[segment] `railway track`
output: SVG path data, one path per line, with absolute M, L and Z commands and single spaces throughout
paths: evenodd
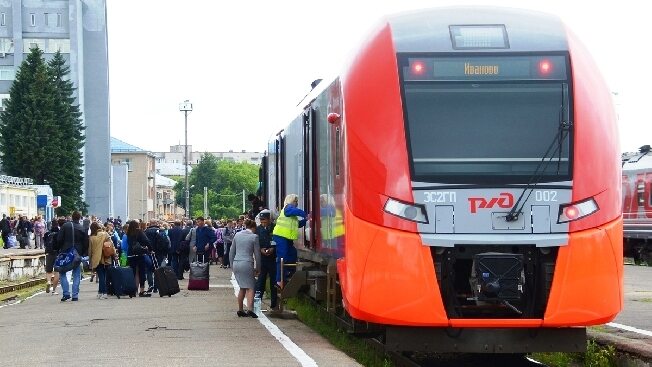
M 26 281 L 20 283 L 8 285 L 0 287 L 0 295 L 19 290 L 32 287 L 36 285 L 38 285 L 45 282 L 47 278 L 43 277 L 39 277 L 41 278 L 37 278 Z
M 416 353 L 412 354 L 395 352 L 386 350 L 384 343 L 381 339 L 372 337 L 368 338 L 361 337 L 360 339 L 379 354 L 387 356 L 396 367 L 502 367 L 506 366 L 515 367 L 544 367 L 547 366 L 530 358 L 525 354 L 479 354 L 457 353 Z M 313 306 L 326 315 L 333 318 L 340 326 L 344 327 L 347 321 L 338 315 L 328 313 L 321 303 L 304 294 L 300 296 L 309 301 Z

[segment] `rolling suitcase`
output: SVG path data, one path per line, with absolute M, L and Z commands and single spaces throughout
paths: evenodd
M 160 297 L 166 296 L 171 297 L 171 296 L 180 292 L 180 288 L 178 282 L 176 274 L 172 268 L 168 266 L 159 267 L 158 263 L 155 256 L 152 256 L 152 260 L 155 268 L 154 273 L 154 280 L 159 292 Z
M 137 288 L 133 272 L 130 267 L 121 267 L 114 261 L 114 266 L 108 269 L 107 276 L 110 280 L 110 284 L 109 288 L 117 298 L 127 295 L 131 298 L 136 296 L 137 292 Z
M 188 290 L 209 290 L 209 264 L 204 261 L 204 255 L 202 255 L 202 262 L 199 262 L 199 255 L 196 261 L 190 264 L 190 268 L 188 286 Z

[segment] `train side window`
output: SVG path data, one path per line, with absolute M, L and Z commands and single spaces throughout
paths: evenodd
M 336 126 L 335 143 L 336 156 L 335 159 L 335 172 L 336 176 L 340 176 L 340 171 L 341 149 L 341 145 L 340 128 Z

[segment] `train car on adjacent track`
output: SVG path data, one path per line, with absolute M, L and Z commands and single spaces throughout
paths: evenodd
M 624 155 L 622 163 L 623 210 L 624 228 L 624 254 L 633 258 L 637 264 L 644 260 L 651 266 L 652 242 L 652 150 L 649 144 L 641 147 L 637 153 Z
M 623 283 L 620 150 L 611 94 L 585 47 L 556 16 L 516 9 L 452 7 L 402 14 L 386 18 L 360 47 L 338 77 L 320 82 L 300 105 L 295 120 L 270 140 L 264 166 L 264 189 L 268 206 L 280 211 L 285 194 L 298 193 L 301 207 L 311 213 L 308 230 L 295 242 L 306 258 L 336 265 L 341 304 L 348 320 L 381 334 L 388 350 L 471 352 L 577 351 L 585 347 L 585 327 L 612 321 L 623 307 Z

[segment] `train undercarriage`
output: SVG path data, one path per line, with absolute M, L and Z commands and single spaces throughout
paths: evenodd
M 546 352 L 584 352 L 586 348 L 586 329 L 582 327 L 548 328 L 525 327 L 497 328 L 414 327 L 376 324 L 352 318 L 344 309 L 335 260 L 331 257 L 319 254 L 309 250 L 299 250 L 299 261 L 296 272 L 281 294 L 282 298 L 292 297 L 301 293 L 325 309 L 347 332 L 360 337 L 374 338 L 382 343 L 386 351 L 401 353 L 483 353 L 496 354 Z M 437 278 L 452 276 L 461 279 L 449 290 L 454 293 L 448 296 L 446 309 L 459 317 L 486 317 L 487 312 L 492 312 L 499 318 L 518 318 L 514 316 L 524 312 L 531 317 L 542 317 L 544 310 L 539 306 L 549 291 L 556 253 L 552 251 L 545 254 L 536 254 L 536 248 L 523 248 L 524 264 L 513 289 L 523 289 L 527 298 L 509 307 L 500 302 L 485 299 L 481 301 L 482 287 L 472 281 L 471 271 L 477 266 L 470 260 L 474 254 L 460 249 L 444 251 L 437 255 L 438 250 L 433 247 L 433 257 L 440 260 L 442 255 L 452 258 L 452 253 L 456 252 L 459 259 L 450 263 L 435 262 L 444 272 L 437 272 Z M 519 254 L 493 255 L 484 258 L 498 263 L 510 269 L 518 262 Z M 536 286 L 532 284 L 533 272 L 543 271 L 542 283 Z M 463 280 L 462 273 L 467 275 L 468 279 Z M 472 290 L 474 283 L 478 291 Z M 522 311 L 512 309 L 522 307 Z M 513 270 L 506 274 L 515 274 Z M 515 285 L 522 281 L 521 286 Z

